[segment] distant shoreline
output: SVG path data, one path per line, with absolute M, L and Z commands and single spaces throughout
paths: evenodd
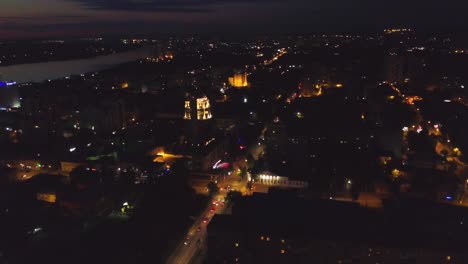
M 83 59 L 77 59 L 34 63 L 26 64 L 17 64 L 9 66 L 0 67 L 0 75 L 2 75 L 4 80 L 13 81 L 18 83 L 39 82 L 45 81 L 51 79 L 58 79 L 73 75 L 77 75 L 85 73 L 107 69 L 120 64 L 140 59 L 148 56 L 150 50 L 148 46 L 132 50 L 106 55 L 91 57 Z

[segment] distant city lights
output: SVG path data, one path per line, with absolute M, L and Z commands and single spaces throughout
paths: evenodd
M 0 82 L 0 87 L 4 87 L 16 85 L 18 83 L 16 82 Z

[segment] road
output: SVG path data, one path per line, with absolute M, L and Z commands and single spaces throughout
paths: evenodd
M 344 202 L 350 202 L 359 204 L 361 207 L 372 208 L 382 208 L 383 204 L 382 203 L 382 197 L 381 197 L 374 193 L 370 192 L 363 192 L 365 193 L 360 193 L 360 194 L 357 200 L 353 200 L 349 197 L 345 195 L 344 194 L 329 198 L 329 199 Z M 327 199 L 327 196 L 322 198 Z
M 245 196 L 248 192 L 246 185 L 247 183 L 247 179 L 242 180 L 240 176 L 235 171 L 231 171 L 228 175 L 219 175 L 218 180 L 218 187 L 220 187 L 220 193 L 210 201 L 207 207 L 196 220 L 189 230 L 184 240 L 180 242 L 166 262 L 168 264 L 180 264 L 191 263 L 203 247 L 207 236 L 207 227 L 213 216 L 215 214 L 225 209 L 221 206 L 215 206 L 216 210 L 213 214 L 209 211 L 213 208 L 213 201 L 224 201 L 228 192 L 227 187 L 231 190 L 239 191 Z M 193 182 L 192 181 L 192 186 L 198 193 L 205 194 L 208 192 L 207 187 L 208 183 L 213 180 L 213 177 L 206 177 L 206 179 L 199 179 Z M 258 138 L 258 142 L 253 147 L 249 148 L 253 155 L 257 159 L 264 153 L 264 147 L 262 143 L 266 129 L 265 127 Z M 270 61 L 264 64 L 268 65 L 275 61 L 288 52 L 284 49 L 281 49 L 277 55 Z M 206 223 L 202 223 L 204 219 L 207 219 Z
M 197 193 L 207 195 L 208 193 L 208 189 L 207 187 L 210 182 L 217 180 L 218 186 L 221 190 L 225 190 L 229 185 L 230 190 L 239 191 L 246 195 L 246 187 L 247 179 L 242 180 L 240 176 L 238 175 L 236 171 L 231 171 L 224 175 L 213 175 L 213 177 L 209 174 L 198 173 L 195 175 L 206 175 L 206 178 L 200 178 L 192 180 L 192 187 Z
M 265 67 L 266 66 L 270 65 L 276 61 L 281 57 L 286 54 L 287 54 L 287 52 L 286 48 L 282 48 L 280 49 L 279 49 L 277 53 L 273 56 L 273 58 L 269 60 L 265 60 L 264 63 Z
M 440 129 L 441 124 L 433 123 L 429 120 L 425 120 L 419 108 L 416 107 L 410 98 L 406 96 L 396 87 L 390 84 L 393 90 L 410 105 L 417 116 L 417 120 L 416 124 L 419 124 L 408 128 L 404 135 L 403 144 L 407 150 L 409 150 L 407 143 L 407 131 L 415 131 L 418 133 L 425 130 L 427 134 L 437 136 L 437 142 L 435 148 L 435 152 L 441 156 L 445 157 L 446 160 L 456 166 L 454 173 L 455 175 L 465 182 L 464 188 L 459 198 L 452 201 L 443 200 L 444 203 L 448 203 L 456 205 L 468 206 L 468 165 L 460 159 L 461 153 L 451 140 L 449 140 L 449 136 Z M 444 155 L 443 152 L 447 152 Z
M 211 199 L 207 207 L 198 217 L 194 223 L 190 228 L 184 240 L 179 243 L 179 244 L 171 255 L 166 262 L 168 264 L 186 264 L 190 263 L 197 253 L 202 247 L 205 241 L 207 234 L 207 227 L 213 216 L 223 208 L 222 203 L 217 206 L 212 204 L 215 201 L 224 200 L 226 196 L 227 192 L 221 192 L 212 199 Z M 212 208 L 216 209 L 214 213 L 210 212 Z M 206 223 L 203 221 L 206 220 Z

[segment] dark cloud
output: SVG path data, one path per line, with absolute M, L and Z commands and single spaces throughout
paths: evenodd
M 52 16 L 48 15 L 50 16 L 33 16 L 35 17 L 27 16 L 4 16 L 0 17 L 0 20 L 21 21 L 36 21 L 39 19 L 77 19 L 88 18 L 91 16 L 81 15 L 58 15 Z
M 217 13 L 230 12 L 229 8 L 236 5 L 248 5 L 247 10 L 251 14 L 263 18 L 265 23 L 273 25 L 292 23 L 306 27 L 318 27 L 322 26 L 347 29 L 352 28 L 372 28 L 402 25 L 429 28 L 463 27 L 467 26 L 464 20 L 465 13 L 468 8 L 468 2 L 459 0 L 448 1 L 432 0 L 419 1 L 403 0 L 382 1 L 374 0 L 249 0 L 63 0 L 76 2 L 89 9 L 100 10 L 146 12 L 163 12 L 194 13 L 198 12 Z M 237 15 L 239 21 L 246 20 L 255 20 L 255 17 L 242 17 L 241 13 Z M 232 23 L 244 23 L 233 21 Z
M 279 2 L 282 0 L 68 0 L 71 1 L 78 2 L 87 8 L 101 10 L 128 11 L 132 11 L 153 12 L 157 11 L 162 12 L 179 12 L 183 13 L 198 12 L 206 12 L 212 10 L 211 8 L 217 4 L 229 2 L 232 3 L 245 3 L 255 4 L 264 3 Z
M 92 35 L 121 34 L 129 34 L 136 33 L 141 34 L 162 33 L 173 33 L 173 29 L 179 32 L 189 27 L 183 22 L 161 22 L 153 23 L 145 20 L 131 19 L 132 20 L 118 21 L 96 20 L 92 21 L 82 22 L 47 23 L 26 24 L 18 22 L 12 22 L 0 23 L 0 31 L 2 27 L 10 29 L 9 30 L 22 32 L 25 34 L 32 34 L 37 35 L 42 33 L 45 35 L 56 35 L 58 38 L 62 34 L 69 36 L 72 35 L 83 35 L 83 33 Z
M 92 21 L 83 23 L 60 23 L 46 24 L 26 25 L 19 23 L 7 23 L 8 28 L 12 30 L 20 30 L 26 32 L 36 33 L 41 32 L 50 32 L 72 30 L 70 31 L 79 30 L 107 30 L 110 28 L 114 28 L 120 30 L 130 30 L 135 28 L 139 28 L 143 30 L 153 28 L 149 24 L 144 21 L 136 20 L 130 21 L 115 22 L 105 21 Z
M 0 30 L 20 32 L 77 32 L 84 35 L 88 32 L 113 32 L 118 31 L 123 34 L 152 32 L 189 33 L 226 33 L 230 34 L 243 33 L 283 33 L 329 31 L 379 31 L 387 27 L 412 27 L 418 30 L 432 31 L 437 30 L 456 30 L 462 32 L 468 30 L 468 25 L 465 21 L 465 14 L 468 9 L 468 1 L 456 0 L 443 1 L 437 0 L 326 0 L 61 0 L 59 1 L 78 3 L 78 9 L 83 16 L 44 16 L 38 15 L 23 17 L 21 13 L 10 17 L 0 17 Z M 157 12 L 154 16 L 145 14 L 143 17 L 140 12 Z M 112 11 L 130 11 L 130 14 L 115 13 Z M 110 11 L 102 14 L 92 10 Z M 58 10 L 56 6 L 50 6 L 54 10 Z
M 208 7 L 213 3 L 213 0 L 70 0 L 77 2 L 81 4 L 87 8 L 99 10 L 130 11 L 141 11 L 148 12 L 146 11 L 176 12 L 204 12 L 209 11 Z

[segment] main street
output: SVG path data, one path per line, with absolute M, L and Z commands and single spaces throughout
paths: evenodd
M 225 192 L 221 192 L 210 200 L 208 205 L 206 209 L 200 214 L 188 231 L 184 239 L 180 242 L 166 262 L 168 264 L 189 264 L 196 254 L 202 247 L 205 242 L 207 234 L 207 227 L 212 218 L 220 209 L 223 205 L 219 201 L 224 201 L 227 193 Z M 215 212 L 210 212 L 211 208 L 215 208 Z M 213 204 L 216 201 L 218 205 Z
M 266 66 L 273 64 L 276 61 L 284 55 L 287 54 L 287 49 L 285 48 L 280 48 L 277 53 L 270 59 L 269 60 L 265 60 L 263 64 Z
M 197 217 L 184 238 L 175 249 L 166 262 L 168 264 L 181 264 L 190 263 L 202 248 L 206 242 L 207 232 L 207 228 L 213 216 L 217 213 L 221 213 L 225 209 L 224 202 L 229 191 L 226 187 L 228 185 L 230 190 L 236 190 L 241 192 L 245 195 L 247 190 L 246 187 L 246 181 L 241 181 L 239 176 L 233 176 L 236 174 L 232 172 L 232 176 L 225 177 L 225 179 L 219 179 L 218 185 L 220 188 L 220 192 L 211 199 L 203 212 Z M 203 185 L 204 190 L 208 185 Z M 214 209 L 214 211 L 210 210 Z
M 224 209 L 221 204 L 217 206 L 213 205 L 213 202 L 220 201 L 225 201 L 227 194 L 230 190 L 239 191 L 244 195 L 248 194 L 246 185 L 247 179 L 242 180 L 236 171 L 232 171 L 226 175 L 222 175 L 217 177 L 214 175 L 205 174 L 206 178 L 204 179 L 199 179 L 195 182 L 192 182 L 192 187 L 199 193 L 208 194 L 208 190 L 207 185 L 213 178 L 217 178 L 217 183 L 220 188 L 220 192 L 212 199 L 210 201 L 207 207 L 195 220 L 193 224 L 188 231 L 184 239 L 177 246 L 166 262 L 168 264 L 180 264 L 191 263 L 199 251 L 201 251 L 206 242 L 207 232 L 207 227 L 214 214 Z M 256 160 L 264 153 L 264 146 L 262 143 L 267 126 L 265 127 L 255 144 L 249 148 L 249 150 Z M 272 64 L 283 56 L 288 52 L 286 48 L 281 48 L 274 54 L 272 58 L 263 62 L 264 67 Z M 215 206 L 215 212 L 209 212 Z M 203 175 L 203 173 L 199 173 L 198 175 Z

